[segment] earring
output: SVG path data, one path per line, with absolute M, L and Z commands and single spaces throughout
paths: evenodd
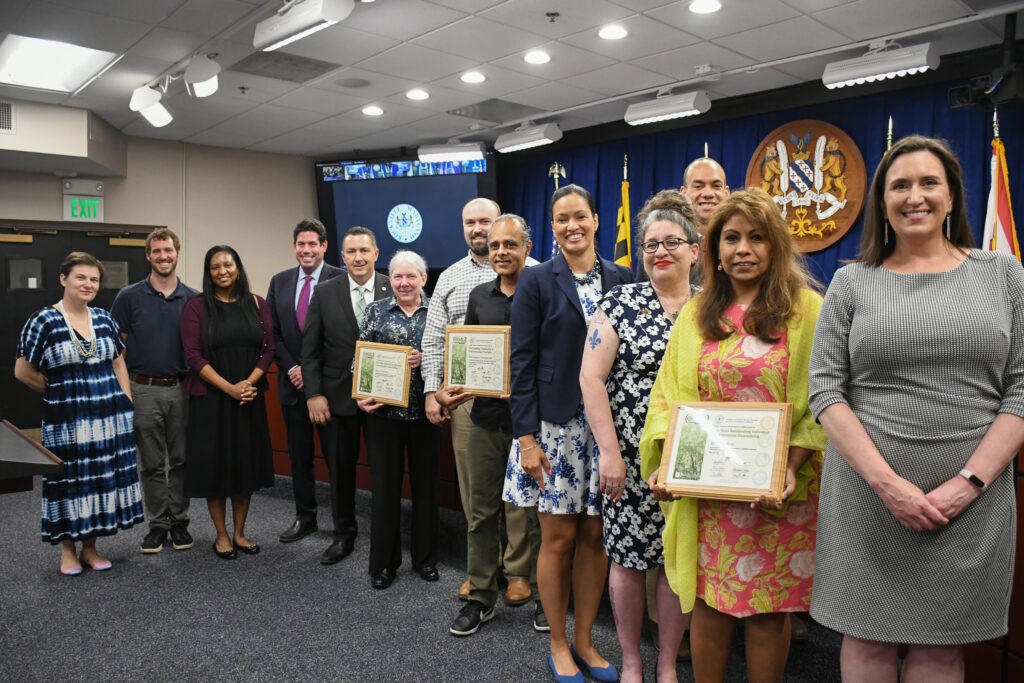
M 721 261 L 719 260 L 717 267 L 718 272 L 723 270 L 723 267 Z
M 889 240 L 889 222 L 886 220 L 884 223 L 884 245 L 887 245 Z
M 945 221 L 945 229 L 946 239 L 951 242 L 951 214 L 948 212 Z

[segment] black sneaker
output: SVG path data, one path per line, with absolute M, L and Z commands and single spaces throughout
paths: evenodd
M 187 526 L 181 525 L 170 528 L 170 536 L 173 549 L 178 551 L 188 549 L 193 547 L 194 543 L 193 539 L 187 530 Z
M 474 601 L 468 601 L 466 605 L 460 610 L 459 615 L 452 623 L 449 630 L 451 634 L 458 636 L 468 636 L 476 633 L 482 623 L 489 621 L 494 617 L 494 607 L 485 607 L 482 603 Z
M 165 528 L 153 527 L 148 533 L 143 540 L 140 546 L 141 553 L 146 554 L 155 554 L 161 552 L 168 532 Z
M 550 632 L 550 626 L 542 605 L 541 601 L 536 601 L 536 605 L 533 623 L 533 627 L 535 631 L 545 633 Z

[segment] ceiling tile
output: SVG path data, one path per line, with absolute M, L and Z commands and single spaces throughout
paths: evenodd
M 185 142 L 200 145 L 231 148 L 244 148 L 262 141 L 262 137 L 258 135 L 246 134 L 228 131 L 218 131 L 208 130 L 196 135 L 185 138 Z
M 432 3 L 464 12 L 471 13 L 479 12 L 507 1 L 509 0 L 431 0 Z
M 601 39 L 594 30 L 588 30 L 564 38 L 563 42 L 620 60 L 630 60 L 700 42 L 700 39 L 679 29 L 641 15 L 636 15 L 616 22 L 630 33 L 626 38 L 612 41 Z
M 679 0 L 612 0 L 613 3 L 638 12 L 641 12 L 668 5 Z
M 847 42 L 843 35 L 829 29 L 810 18 L 802 16 L 797 18 L 719 38 L 715 42 L 738 53 L 747 55 L 756 61 L 768 61 L 790 56 L 794 53 L 806 53 L 843 44 Z M 800 46 L 795 51 L 792 46 Z
M 93 0 L 49 0 L 52 4 L 73 9 L 98 13 L 108 16 L 151 24 L 158 24 L 182 6 L 187 0 L 104 0 L 100 2 Z
M 503 99 L 513 102 L 527 105 L 549 111 L 570 107 L 602 99 L 602 95 L 596 92 L 575 87 L 558 82 L 551 82 L 522 91 L 506 95 Z
M 163 26 L 190 32 L 198 32 L 213 35 L 227 28 L 245 16 L 257 10 L 253 5 L 235 0 L 187 0 L 181 7 L 162 22 Z
M 359 137 L 373 132 L 381 128 L 381 124 L 370 117 L 345 113 L 337 115 L 306 126 L 303 130 L 322 135 L 324 139 L 332 141 Z
M 15 25 L 18 18 L 24 10 L 30 4 L 30 0 L 4 0 L 4 2 L 0 2 L 0 27 L 4 27 L 0 32 L 0 37 L 8 30 Z
M 326 78 L 321 79 L 312 84 L 317 88 L 345 94 L 370 100 L 381 99 L 397 93 L 403 93 L 421 84 L 419 82 L 391 76 L 358 68 L 345 68 Z M 346 85 L 339 85 L 340 82 L 354 79 L 366 81 L 367 85 L 360 87 L 353 87 Z
M 415 40 L 416 44 L 462 56 L 480 62 L 485 62 L 511 54 L 527 50 L 539 44 L 546 42 L 545 38 L 499 23 L 478 17 L 469 17 L 420 37 Z
M 430 110 L 431 113 L 438 112 L 443 112 L 465 106 L 487 98 L 480 94 L 457 90 L 450 90 L 434 84 L 421 86 L 431 95 L 428 99 L 418 101 L 408 99 L 404 93 L 397 93 L 384 100 L 413 108 Z
M 402 128 L 415 131 L 420 134 L 438 138 L 440 142 L 457 135 L 471 140 L 474 136 L 472 129 L 474 121 L 468 118 L 449 114 L 440 114 L 433 117 L 410 123 Z
M 67 42 L 86 47 L 120 53 L 125 51 L 145 34 L 150 29 L 146 24 L 104 16 L 100 14 L 71 9 L 37 1 L 30 4 L 13 26 L 4 27 L 13 33 L 26 36 Z
M 757 27 L 763 26 L 798 16 L 797 11 L 777 0 L 759 0 L 755 2 L 724 2 L 721 10 L 711 14 L 696 14 L 688 10 L 688 2 L 681 2 L 649 12 L 649 16 L 707 40 Z
M 220 72 L 219 79 L 219 91 L 211 97 L 225 96 L 239 98 L 255 103 L 264 103 L 277 98 L 299 87 L 299 84 L 229 70 Z
M 522 53 L 513 55 L 494 61 L 496 65 L 548 80 L 555 81 L 613 64 L 617 60 L 559 42 L 550 42 L 539 46 L 551 56 L 551 62 L 539 65 L 529 64 L 524 61 Z
M 713 101 L 721 97 L 729 97 L 768 90 L 798 84 L 801 80 L 775 69 L 767 68 L 751 73 L 742 73 L 724 77 L 718 81 L 707 83 L 707 88 Z
M 324 148 L 322 136 L 302 129 L 258 143 L 249 147 L 249 149 L 271 153 L 292 154 L 300 154 L 308 156 L 316 156 Z
M 479 94 L 483 97 L 501 97 L 506 93 L 521 90 L 544 83 L 545 79 L 539 78 L 496 66 L 492 64 L 475 68 L 488 78 L 485 82 L 477 84 L 469 84 L 462 82 L 460 78 L 461 74 L 453 75 L 434 82 L 450 89 L 462 90 L 468 93 Z
M 586 2 L 566 2 L 554 3 L 549 0 L 516 0 L 483 12 L 481 16 L 549 38 L 556 39 L 631 16 L 632 11 L 603 0 L 586 0 Z M 556 10 L 560 15 L 552 21 L 546 14 Z
M 227 132 L 258 136 L 258 140 L 263 140 L 296 130 L 324 118 L 318 113 L 266 104 L 255 107 L 209 129 L 212 132 Z
M 605 95 L 616 95 L 621 94 L 623 85 L 628 83 L 629 91 L 636 91 L 654 88 L 670 83 L 671 79 L 663 74 L 657 73 L 626 64 L 620 63 L 561 80 L 562 83 L 582 88 Z
M 800 11 L 806 13 L 811 13 L 842 5 L 856 2 L 858 0 L 782 0 L 787 4 Z
M 749 65 L 751 59 L 712 43 L 700 43 L 639 59 L 634 63 L 649 70 L 664 74 L 678 80 L 694 79 L 696 66 L 707 64 L 720 71 Z
M 334 115 L 360 106 L 365 102 L 365 98 L 307 86 L 298 88 L 270 101 L 271 104 L 322 113 L 326 115 Z
M 360 62 L 359 67 L 424 83 L 465 70 L 476 65 L 475 61 L 444 52 L 407 43 Z
M 357 4 L 354 10 L 344 23 L 347 28 L 365 31 L 400 40 L 408 40 L 447 25 L 465 16 L 465 13 L 419 0 L 404 0 L 400 2 L 376 2 L 369 4 Z
M 889 0 L 858 0 L 840 6 L 815 13 L 814 18 L 823 24 L 855 40 L 865 40 L 964 16 L 966 13 L 962 4 L 956 0 L 903 0 L 896 2 Z M 907 39 L 907 43 L 913 43 L 913 39 Z
M 208 40 L 205 35 L 185 32 L 161 27 L 157 27 L 150 32 L 128 51 L 128 54 L 163 61 L 168 67 L 190 55 L 200 46 Z

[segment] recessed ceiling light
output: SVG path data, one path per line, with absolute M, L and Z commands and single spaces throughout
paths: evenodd
M 625 28 L 619 25 L 611 24 L 601 28 L 598 34 L 600 38 L 607 40 L 618 40 L 626 37 L 628 33 Z
M 379 116 L 383 115 L 384 111 L 382 108 L 377 105 L 368 105 L 361 110 L 364 115 L 371 116 Z
M 32 38 L 9 34 L 0 44 L 0 82 L 18 86 L 64 92 L 76 92 L 119 58 L 116 53 L 95 50 L 63 42 Z
M 707 14 L 716 12 L 721 9 L 721 2 L 718 0 L 693 0 L 689 6 L 689 10 L 694 13 L 701 14 Z
M 473 84 L 484 82 L 486 79 L 485 75 L 477 71 L 468 71 L 461 75 L 460 80 L 466 83 Z
M 410 90 L 406 94 L 406 98 L 413 100 L 425 100 L 429 98 L 429 93 L 423 89 L 418 88 Z
M 551 58 L 549 54 L 542 50 L 533 50 L 526 53 L 523 58 L 525 62 L 536 65 L 543 64 L 550 62 Z

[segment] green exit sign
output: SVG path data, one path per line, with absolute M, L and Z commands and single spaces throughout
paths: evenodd
M 104 197 L 64 195 L 64 220 L 82 222 L 104 222 Z

